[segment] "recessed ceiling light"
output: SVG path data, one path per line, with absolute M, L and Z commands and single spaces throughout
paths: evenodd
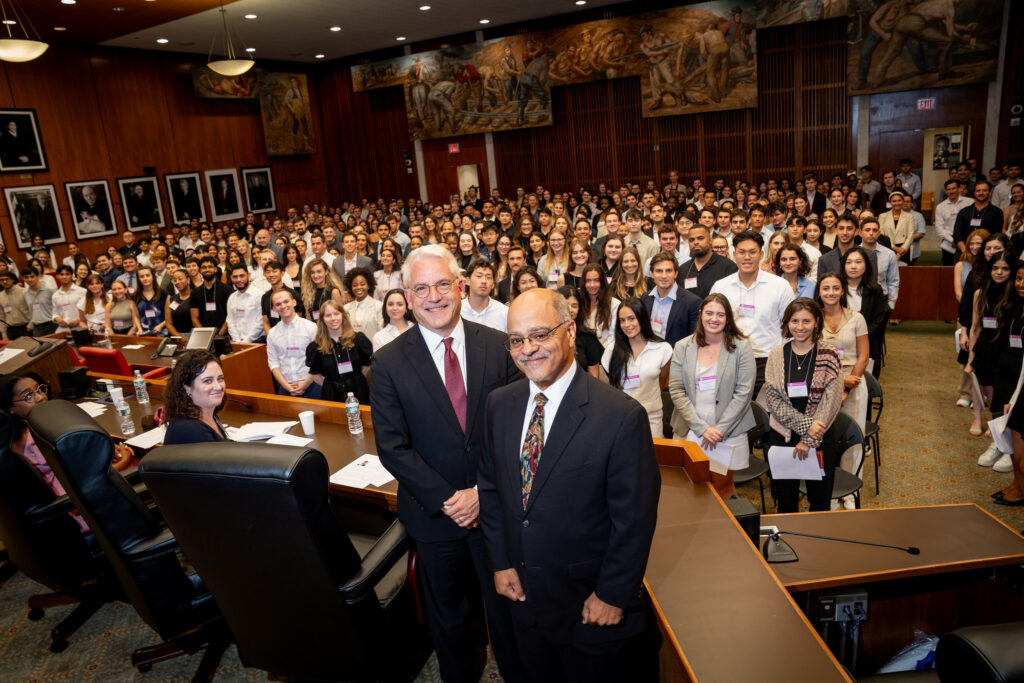
M 169 40 L 165 38 L 159 38 L 155 41 L 160 44 L 165 44 L 169 42 Z
M 316 60 L 317 59 L 321 59 L 325 58 L 325 55 L 323 54 L 319 54 L 315 55 Z
M 60 26 L 57 26 L 53 27 L 54 32 L 55 31 L 65 31 L 66 29 L 66 27 Z
M 333 32 L 337 32 L 341 31 L 341 27 L 339 26 L 331 26 L 329 30 Z
M 250 53 L 255 52 L 256 49 L 252 47 L 247 47 L 249 48 L 245 48 L 245 51 Z
M 423 11 L 427 11 L 431 9 L 431 6 L 429 5 L 423 5 L 419 7 L 419 10 Z
M 245 20 L 246 19 L 252 20 L 257 18 L 258 15 L 254 14 L 248 14 L 244 15 Z
M 408 38 L 405 36 L 397 36 L 396 39 L 398 41 L 404 41 Z
M 62 4 L 71 5 L 76 4 L 76 0 L 61 0 Z
M 576 0 L 575 4 L 578 6 L 581 6 L 586 4 L 586 0 Z
M 489 24 L 491 20 L 487 19 L 481 19 L 479 23 L 482 24 Z
M 5 25 L 16 25 L 17 22 L 13 20 L 4 20 L 1 22 Z

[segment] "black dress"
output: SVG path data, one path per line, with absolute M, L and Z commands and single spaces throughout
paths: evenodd
M 995 367 L 1001 353 L 1000 342 L 1002 340 L 1008 343 L 1008 337 L 1000 334 L 1003 321 L 996 321 L 997 328 L 985 327 L 985 318 L 996 318 L 995 310 L 1005 291 L 1010 281 L 1000 284 L 991 282 L 983 295 L 987 297 L 987 303 L 982 321 L 982 326 L 974 345 L 974 355 L 973 368 L 978 381 L 981 386 L 994 386 Z
M 372 359 L 372 344 L 366 336 L 356 332 L 353 349 L 344 349 L 340 342 L 335 342 L 333 353 L 324 353 L 318 349 L 315 341 L 310 343 L 306 350 L 306 363 L 311 373 L 324 376 L 321 399 L 343 403 L 346 399 L 348 392 L 352 392 L 361 405 L 368 405 L 370 396 L 368 383 L 362 369 L 370 367 Z
M 999 339 L 996 345 L 1000 350 L 994 369 L 993 399 L 991 405 L 993 416 L 998 416 L 1002 414 L 1004 406 L 1009 403 L 1016 388 L 1024 358 L 1024 312 L 1019 307 L 1014 315 L 1008 317 L 999 328 Z
M 577 325 L 575 343 L 575 355 L 577 364 L 585 371 L 595 365 L 599 365 L 604 352 L 604 348 L 601 344 L 594 332 L 581 325 Z
M 192 328 L 190 297 L 181 298 L 176 292 L 170 299 L 171 317 L 171 321 L 175 329 L 181 334 L 185 334 L 191 332 Z

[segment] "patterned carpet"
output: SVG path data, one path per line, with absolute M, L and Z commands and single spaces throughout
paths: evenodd
M 865 464 L 862 504 L 866 507 L 918 505 L 972 501 L 1016 529 L 1024 529 L 1024 509 L 993 505 L 988 494 L 1005 485 L 1009 476 L 976 465 L 977 456 L 987 445 L 987 439 L 969 436 L 970 410 L 955 407 L 958 370 L 952 351 L 952 326 L 939 323 L 905 323 L 888 331 L 889 357 L 881 379 L 886 402 L 882 422 L 881 495 L 874 494 L 874 471 L 870 458 Z M 129 655 L 136 648 L 155 643 L 158 639 L 127 604 L 108 604 L 72 637 L 69 649 L 59 655 L 48 652 L 49 631 L 72 607 L 50 608 L 43 619 L 35 623 L 27 619 L 26 599 L 43 588 L 19 573 L 0 589 L 0 682 L 39 683 L 54 681 L 144 681 L 148 683 L 188 681 L 199 664 L 200 654 L 156 664 L 150 674 L 140 675 L 130 666 Z M 224 682 L 269 680 L 264 672 L 243 667 L 233 646 L 225 653 L 215 680 Z M 416 680 L 424 683 L 441 681 L 433 656 Z M 756 482 L 744 485 L 740 491 L 760 505 Z M 482 681 L 501 680 L 491 660 Z M 768 496 L 769 512 L 775 507 Z

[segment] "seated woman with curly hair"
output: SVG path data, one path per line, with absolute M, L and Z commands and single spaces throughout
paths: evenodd
M 216 356 L 208 351 L 193 350 L 183 354 L 173 369 L 165 391 L 165 404 L 163 410 L 163 422 L 167 425 L 164 444 L 183 444 L 226 440 L 226 433 L 217 416 L 224 406 L 226 398 L 226 387 L 223 370 Z

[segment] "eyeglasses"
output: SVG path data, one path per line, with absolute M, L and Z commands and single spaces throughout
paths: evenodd
M 522 348 L 527 339 L 534 345 L 540 345 L 546 341 L 560 328 L 568 324 L 572 320 L 566 320 L 552 328 L 535 332 L 530 334 L 525 337 L 517 336 L 509 336 L 505 341 L 505 347 L 510 351 L 516 351 Z
M 15 399 L 15 402 L 32 402 L 37 396 L 47 396 L 49 388 L 47 384 L 39 384 L 36 388 L 25 391 L 19 398 Z
M 441 280 L 432 285 L 424 284 L 419 284 L 412 287 L 411 290 L 416 297 L 421 299 L 427 297 L 432 287 L 438 294 L 443 295 L 448 294 L 452 289 L 454 282 L 453 280 Z

